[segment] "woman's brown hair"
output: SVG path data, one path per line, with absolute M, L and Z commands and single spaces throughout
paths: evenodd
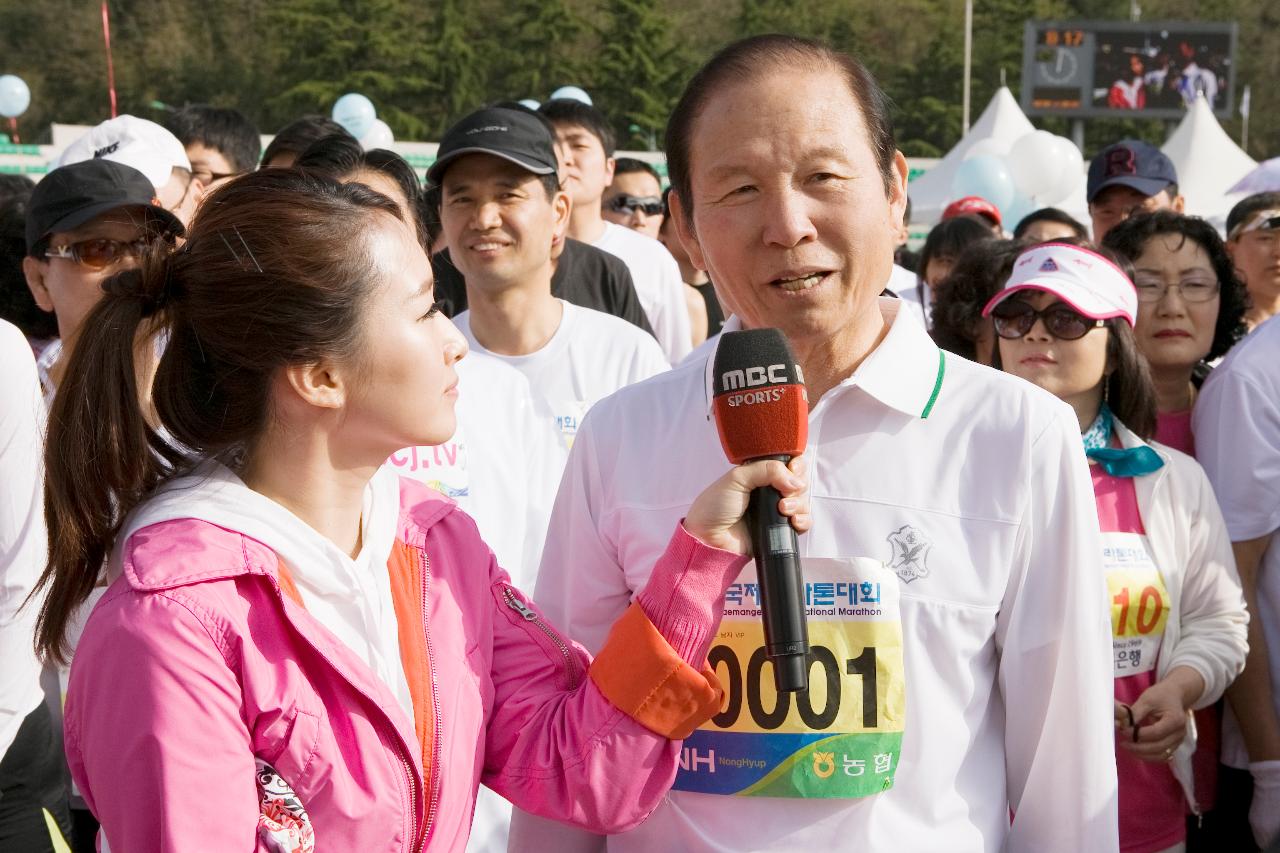
M 361 311 L 380 270 L 364 238 L 383 214 L 401 219 L 396 203 L 360 184 L 343 184 L 293 169 L 268 169 L 242 176 L 219 190 L 197 213 L 182 249 L 151 255 L 138 269 L 123 272 L 104 283 L 105 295 L 88 317 L 52 406 L 45 452 L 49 560 L 36 591 L 47 590 L 36 626 L 36 649 L 48 660 L 66 662 L 66 624 L 97 582 L 125 516 L 165 479 L 207 457 L 228 459 L 251 448 L 269 420 L 271 377 L 284 366 L 357 356 L 361 339 Z M 166 435 L 152 428 L 144 414 L 138 342 L 154 333 L 164 346 L 151 389 L 151 403 Z

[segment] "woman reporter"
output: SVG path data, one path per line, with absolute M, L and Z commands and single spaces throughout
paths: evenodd
M 454 431 L 455 369 L 466 343 L 434 306 L 430 264 L 398 205 L 366 187 L 276 168 L 236 178 L 198 211 L 184 249 L 109 280 L 55 402 L 47 447 L 47 516 L 54 530 L 36 641 L 47 658 L 60 658 L 68 619 L 104 571 L 112 584 L 90 616 L 76 651 L 66 709 L 66 746 L 73 775 L 114 850 L 462 850 L 479 781 L 531 811 L 604 833 L 629 829 L 651 812 L 675 776 L 680 737 L 720 709 L 721 692 L 704 665 L 724 590 L 744 563 L 748 537 L 740 521 L 751 489 L 768 481 L 785 494 L 781 507 L 800 531 L 810 524 L 799 471 L 773 463 L 735 468 L 696 500 L 646 586 L 595 660 L 557 633 L 508 581 L 468 518 L 448 500 L 381 467 L 398 447 L 443 442 Z M 132 332 L 149 320 L 169 336 L 151 390 L 156 424 L 139 407 Z
M 1005 287 L 986 305 L 998 338 L 996 365 L 1055 394 L 1075 409 L 1090 465 L 1103 541 L 1102 566 L 1112 609 L 1121 851 L 1162 851 L 1180 848 L 1186 834 L 1184 812 L 1188 804 L 1196 812 L 1191 760 L 1197 738 L 1190 711 L 1213 704 L 1244 666 L 1247 617 L 1225 525 L 1207 479 L 1196 462 L 1180 452 L 1147 441 L 1155 427 L 1155 392 L 1131 331 L 1138 302 L 1132 283 L 1108 259 L 1080 247 L 1050 243 L 1029 249 L 1020 256 Z

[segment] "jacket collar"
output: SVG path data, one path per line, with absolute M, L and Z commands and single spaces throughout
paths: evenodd
M 911 417 L 927 418 L 934 406 L 942 387 L 945 371 L 945 357 L 917 318 L 902 310 L 903 300 L 891 297 L 880 297 L 877 304 L 881 314 L 890 327 L 885 337 L 852 374 L 836 387 L 842 389 L 857 386 L 884 405 Z M 714 349 L 708 356 L 704 371 L 705 391 L 709 416 L 711 412 L 714 389 L 713 367 L 715 355 Z M 741 331 L 741 322 L 732 316 L 725 324 L 723 331 Z
M 268 546 L 242 533 L 195 517 L 172 517 L 140 528 L 129 534 L 112 559 L 111 577 L 123 573 L 132 588 L 142 591 L 156 591 L 207 581 L 228 579 L 244 575 L 264 575 L 275 581 L 278 570 L 278 557 Z M 400 502 L 396 539 L 406 544 L 424 548 L 427 531 L 457 507 L 453 501 L 425 485 L 400 477 Z

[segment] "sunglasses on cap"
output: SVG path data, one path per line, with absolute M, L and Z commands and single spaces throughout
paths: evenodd
M 1105 325 L 1105 320 L 1096 320 L 1086 317 L 1063 303 L 1056 303 L 1038 311 L 1025 302 L 1009 299 L 992 308 L 991 315 L 996 333 L 999 337 L 1012 340 L 1019 339 L 1026 336 L 1034 326 L 1037 319 L 1042 319 L 1049 334 L 1060 340 L 1078 340 L 1091 330 Z
M 1280 210 L 1265 210 L 1248 221 L 1237 224 L 1228 236 L 1228 239 L 1233 239 L 1250 232 L 1264 230 L 1269 231 L 1280 230 Z
M 146 240 L 124 242 L 106 238 L 97 238 L 55 247 L 51 246 L 44 252 L 44 257 L 66 259 L 93 270 L 101 270 L 115 264 L 128 257 L 138 258 L 150 243 Z
M 624 194 L 613 197 L 606 205 L 609 210 L 613 212 L 631 214 L 638 210 L 649 216 L 661 215 L 664 211 L 664 206 L 660 197 L 654 196 L 633 196 Z

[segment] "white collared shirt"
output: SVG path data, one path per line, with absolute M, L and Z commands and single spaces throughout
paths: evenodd
M 867 557 L 894 563 L 893 537 L 908 527 L 929 545 L 922 559 L 899 569 L 907 712 L 895 787 L 873 796 L 849 800 L 744 798 L 673 791 L 641 827 L 608 840 L 609 851 L 885 850 L 911 851 L 1114 851 L 1118 847 L 1110 637 L 1094 499 L 1075 414 L 1064 403 L 1018 379 L 940 352 L 900 300 L 882 298 L 878 305 L 892 328 L 857 370 L 813 406 L 808 423 L 813 530 L 799 539 L 805 557 Z M 710 354 L 597 403 L 580 429 L 553 512 L 535 597 L 552 621 L 590 649 L 600 649 L 612 624 L 636 596 L 693 498 L 729 468 L 711 419 Z M 513 825 L 514 849 L 591 849 L 543 822 L 521 815 Z

